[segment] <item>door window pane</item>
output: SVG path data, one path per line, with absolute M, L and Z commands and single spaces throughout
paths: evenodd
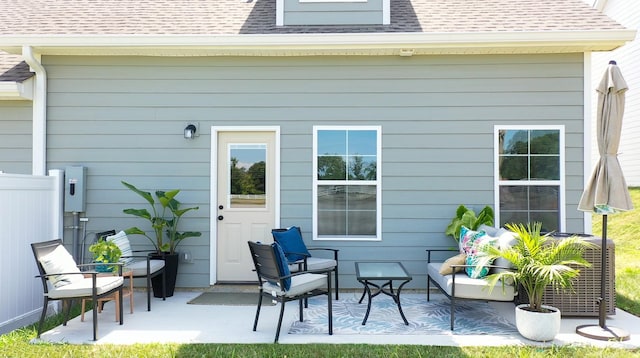
M 266 208 L 266 148 L 266 144 L 229 144 L 229 154 L 230 162 L 228 163 L 230 183 L 229 188 L 229 208 Z

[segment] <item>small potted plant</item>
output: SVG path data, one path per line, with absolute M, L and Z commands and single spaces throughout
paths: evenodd
M 576 236 L 559 240 L 551 238 L 550 233 L 541 234 L 542 223 L 537 222 L 532 224 L 506 224 L 506 228 L 513 232 L 517 238 L 512 246 L 505 248 L 499 248 L 489 245 L 484 245 L 481 249 L 485 255 L 480 257 L 478 266 L 484 266 L 498 258 L 505 258 L 512 266 L 512 270 L 502 270 L 485 277 L 492 289 L 502 282 L 512 282 L 525 291 L 529 303 L 518 305 L 515 310 L 516 316 L 516 326 L 519 332 L 526 338 L 537 341 L 552 341 L 559 331 L 561 316 L 560 311 L 554 307 L 543 305 L 543 297 L 545 290 L 549 286 L 558 291 L 563 290 L 573 291 L 573 282 L 580 272 L 577 267 L 589 267 L 590 263 L 583 258 L 584 250 L 594 245 Z
M 122 254 L 120 249 L 114 242 L 105 240 L 104 238 L 100 238 L 98 241 L 89 246 L 89 250 L 93 255 L 93 261 L 97 263 L 105 263 L 105 264 L 118 262 Z M 118 269 L 116 265 L 96 265 L 96 271 L 101 272 L 112 272 Z

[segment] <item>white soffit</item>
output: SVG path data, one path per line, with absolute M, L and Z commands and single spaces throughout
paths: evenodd
M 32 92 L 33 83 L 32 79 L 28 79 L 21 83 L 17 82 L 7 81 L 0 81 L 0 100 L 33 100 L 33 90 Z
M 0 36 L 0 49 L 19 55 L 23 46 L 32 46 L 35 52 L 44 55 L 130 55 L 153 56 L 292 56 L 325 55 L 394 55 L 411 50 L 413 55 L 432 54 L 497 54 L 586 52 L 591 51 L 609 51 L 621 46 L 635 38 L 636 30 L 612 30 L 608 31 L 577 31 L 481 33 L 372 33 L 317 34 L 244 35 L 192 36 L 184 35 L 86 36 Z

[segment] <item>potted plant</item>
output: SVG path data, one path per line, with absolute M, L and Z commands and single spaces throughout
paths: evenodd
M 181 203 L 175 198 L 181 190 L 155 191 L 156 201 L 150 192 L 140 190 L 133 185 L 122 180 L 123 185 L 143 198 L 150 204 L 150 210 L 129 208 L 123 210 L 124 213 L 142 218 L 148 221 L 153 232 L 153 237 L 149 236 L 147 232 L 137 227 L 132 227 L 124 230 L 127 235 L 141 235 L 146 237 L 153 245 L 156 252 L 154 256 L 165 260 L 166 290 L 167 296 L 173 296 L 178 267 L 178 254 L 175 249 L 184 239 L 201 236 L 201 232 L 187 231 L 178 231 L 178 226 L 183 215 L 190 211 L 200 209 L 197 207 L 181 208 Z M 162 287 L 161 279 L 158 275 L 153 280 L 154 297 L 161 297 Z
M 446 229 L 445 234 L 453 237 L 458 242 L 462 225 L 472 230 L 477 230 L 482 224 L 490 226 L 494 226 L 494 217 L 495 217 L 493 209 L 489 206 L 485 206 L 477 215 L 472 209 L 469 209 L 463 205 L 460 205 L 456 211 L 456 215 Z
M 93 261 L 97 263 L 105 263 L 105 264 L 118 262 L 122 254 L 120 249 L 114 242 L 108 241 L 101 237 L 98 241 L 89 246 L 89 250 L 93 255 Z M 116 265 L 96 265 L 95 269 L 99 272 L 112 272 L 118 269 Z
M 481 249 L 484 255 L 479 256 L 478 266 L 484 266 L 498 258 L 503 258 L 510 262 L 513 270 L 502 270 L 485 277 L 491 289 L 501 282 L 513 282 L 526 293 L 529 303 L 518 305 L 515 310 L 516 316 L 516 326 L 521 335 L 529 339 L 537 341 L 550 341 L 559 333 L 561 315 L 559 309 L 543 304 L 543 295 L 547 287 L 551 286 L 556 291 L 564 290 L 573 291 L 573 282 L 580 272 L 577 266 L 589 267 L 590 263 L 583 258 L 584 250 L 594 245 L 576 236 L 557 240 L 552 238 L 549 233 L 541 234 L 542 223 L 537 222 L 532 224 L 506 224 L 506 228 L 515 234 L 515 242 L 512 246 L 505 248 L 498 248 L 491 245 L 485 245 Z

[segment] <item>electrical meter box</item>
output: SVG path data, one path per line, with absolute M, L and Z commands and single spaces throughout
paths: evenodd
M 86 174 L 87 168 L 82 166 L 69 166 L 65 168 L 65 189 L 64 212 L 85 212 L 86 180 Z

